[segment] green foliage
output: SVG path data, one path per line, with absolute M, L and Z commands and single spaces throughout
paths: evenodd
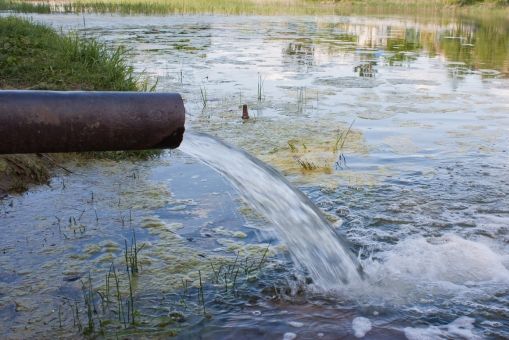
M 461 6 L 475 5 L 478 4 L 488 4 L 505 5 L 509 5 L 509 0 L 452 0 L 452 3 L 457 4 Z
M 4 0 L 0 0 L 0 10 L 9 10 L 22 13 L 44 13 L 46 14 L 51 13 L 52 9 L 50 5 L 46 3 L 37 3 L 18 1 Z
M 423 9 L 449 9 L 452 5 L 458 7 L 484 7 L 489 7 L 509 5 L 509 0 L 324 0 L 266 0 L 262 1 L 256 0 L 126 0 L 72 0 L 39 2 L 26 0 L 0 0 L 0 10 L 10 10 L 22 13 L 50 13 L 54 12 L 73 13 L 121 13 L 125 15 L 142 14 L 221 14 L 233 15 L 250 14 L 270 15 L 321 14 L 337 14 L 338 10 L 342 11 L 354 8 L 371 8 L 377 11 L 382 10 L 398 11 L 404 8 Z
M 60 35 L 51 28 L 22 19 L 12 17 L 0 18 L 0 88 L 20 88 L 62 90 L 104 90 L 133 91 L 138 90 L 137 80 L 133 74 L 133 69 L 126 64 L 124 51 L 121 47 L 111 51 L 104 45 L 94 40 L 82 38 L 75 34 L 71 34 L 66 36 Z

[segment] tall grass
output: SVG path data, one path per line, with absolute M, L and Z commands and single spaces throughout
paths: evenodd
M 340 131 L 337 136 L 336 139 L 332 152 L 337 155 L 337 159 L 335 163 L 336 169 L 344 169 L 347 165 L 347 163 L 346 158 L 343 152 L 344 147 L 345 143 L 355 121 L 354 119 L 349 126 L 348 129 L 344 130 L 340 130 Z
M 451 6 L 462 7 L 492 7 L 509 5 L 509 0 L 335 0 L 324 1 L 320 0 L 188 0 L 73 0 L 47 1 L 13 0 L 0 0 L 0 10 L 11 10 L 26 13 L 46 13 L 55 12 L 78 13 L 90 12 L 99 13 L 119 13 L 127 15 L 138 14 L 197 14 L 260 15 L 339 14 L 351 11 L 357 12 L 362 9 L 377 12 L 388 10 L 395 11 L 423 9 L 432 10 L 450 10 Z
M 206 86 L 200 86 L 200 95 L 203 108 L 207 107 L 208 98 L 207 91 L 205 87 Z
M 262 101 L 263 97 L 263 92 L 264 80 L 261 75 L 262 74 L 258 74 L 257 94 L 257 99 L 259 102 Z
M 138 90 L 138 81 L 133 72 L 133 68 L 127 64 L 125 51 L 121 48 L 111 50 L 104 45 L 94 40 L 82 38 L 75 34 L 64 36 L 59 34 L 51 28 L 23 19 L 11 17 L 0 18 L 0 88 L 21 88 L 63 90 L 104 90 L 133 91 Z
M 303 0 L 291 0 L 287 1 L 273 0 L 216 0 L 212 1 L 208 0 L 79 0 L 75 1 L 69 0 L 50 2 L 41 2 L 17 0 L 0 0 L 0 9 L 7 9 L 22 12 L 35 12 L 39 13 L 58 12 L 86 12 L 105 13 L 140 14 L 200 14 L 198 13 L 235 15 L 244 14 L 272 14 L 275 10 L 303 14 L 308 13 L 310 7 L 314 7 L 317 5 Z

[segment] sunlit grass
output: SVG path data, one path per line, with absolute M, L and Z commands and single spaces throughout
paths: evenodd
M 21 0 L 0 0 L 0 10 L 10 10 L 25 13 L 50 13 L 54 12 L 77 13 L 117 13 L 125 15 L 142 14 L 210 14 L 233 15 L 292 15 L 345 14 L 353 13 L 364 14 L 381 14 L 395 12 L 444 12 L 478 13 L 486 10 L 507 12 L 508 0 L 428 0 L 424 1 L 416 0 L 356 0 L 334 1 L 302 0 L 76 0 L 39 1 Z
M 13 17 L 0 18 L 0 87 L 5 88 L 61 90 L 102 90 L 135 91 L 139 89 L 137 78 L 134 74 L 133 68 L 127 64 L 125 52 L 122 48 L 110 49 L 103 44 L 91 39 L 85 39 L 75 34 L 61 35 L 50 27 Z

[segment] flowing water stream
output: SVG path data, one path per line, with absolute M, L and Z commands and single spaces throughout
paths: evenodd
M 247 153 L 224 143 L 213 137 L 202 133 L 188 132 L 180 149 L 221 173 L 234 186 L 245 201 L 275 226 L 277 236 L 287 247 L 294 262 L 300 264 L 312 277 L 314 285 L 319 291 L 375 309 L 373 315 L 379 314 L 376 308 L 385 309 L 389 306 L 405 309 L 417 307 L 425 309 L 432 308 L 426 313 L 445 313 L 450 300 L 468 310 L 467 306 L 498 294 L 504 295 L 509 283 L 509 271 L 505 264 L 506 259 L 485 243 L 468 240 L 451 233 L 429 237 L 412 237 L 401 241 L 390 250 L 365 257 L 361 261 L 353 255 L 350 243 L 336 234 L 320 210 L 316 208 L 309 198 L 296 189 L 274 169 Z M 403 330 L 408 339 L 461 337 L 475 340 L 477 336 L 473 331 L 475 318 L 462 316 L 444 326 L 426 329 L 408 327 Z M 370 319 L 362 317 L 352 322 L 355 334 L 364 334 L 366 329 L 370 330 L 372 326 Z M 460 299 L 466 299 L 467 303 L 460 303 Z
M 270 221 L 276 228 L 277 234 L 286 245 L 294 260 L 308 270 L 317 287 L 326 290 L 337 288 L 342 284 L 358 283 L 362 278 L 363 272 L 357 260 L 349 249 L 346 241 L 336 235 L 327 221 L 320 212 L 307 197 L 296 189 L 282 176 L 275 170 L 243 151 L 228 145 L 208 135 L 187 132 L 185 140 L 180 147 L 181 150 L 207 164 L 225 176 L 238 189 L 241 196 L 260 214 Z

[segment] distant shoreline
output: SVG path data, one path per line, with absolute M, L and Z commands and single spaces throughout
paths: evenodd
M 0 11 L 9 11 L 25 13 L 117 13 L 125 15 L 190 14 L 257 15 L 328 15 L 369 14 L 413 14 L 430 13 L 451 14 L 468 14 L 473 15 L 485 13 L 497 13 L 509 19 L 509 0 L 430 0 L 426 1 L 412 0 L 346 0 L 342 1 L 298 0 L 159 0 L 55 0 L 49 1 L 41 0 L 0 0 Z

